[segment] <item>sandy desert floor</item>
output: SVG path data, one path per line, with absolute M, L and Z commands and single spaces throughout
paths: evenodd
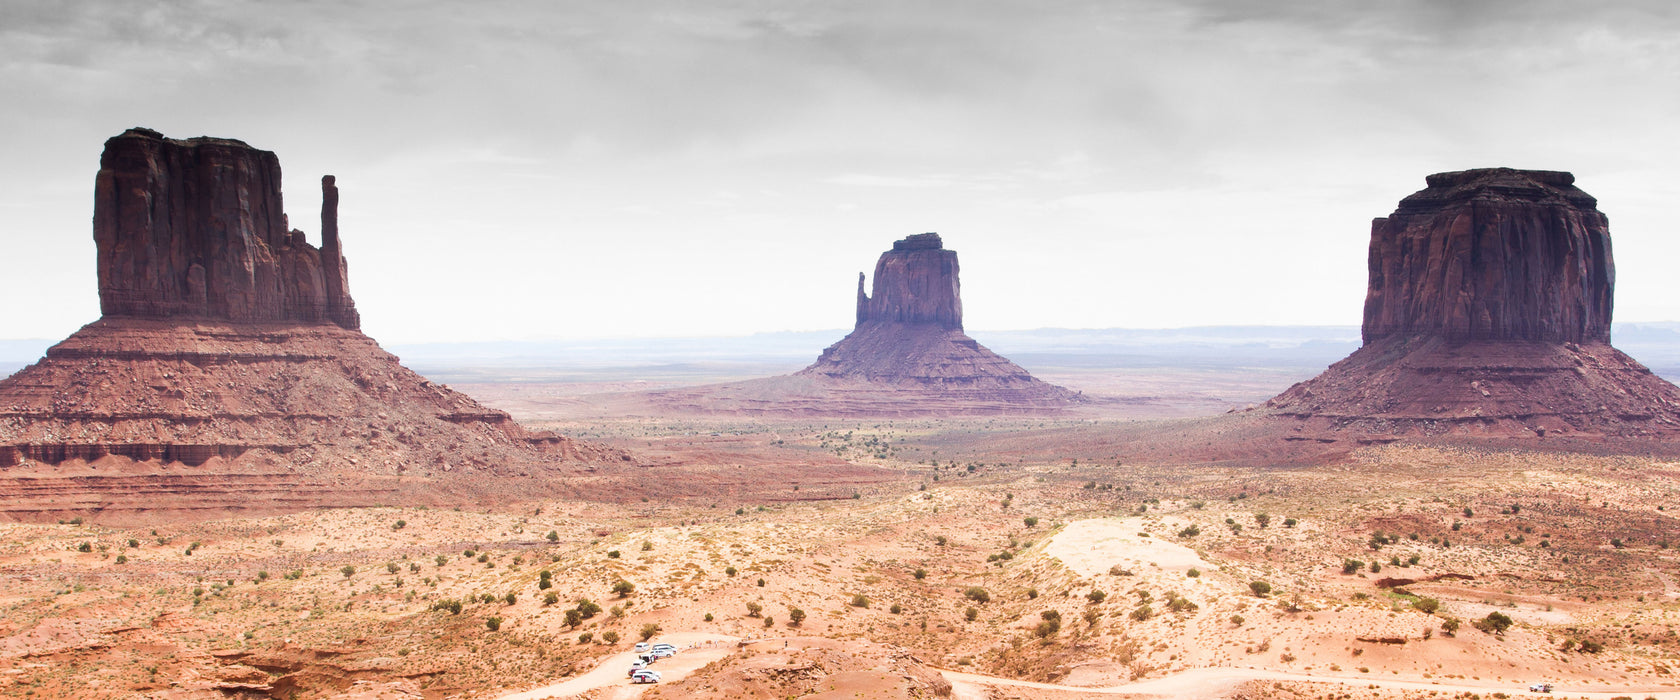
M 625 420 L 562 429 L 670 461 L 691 453 L 797 466 L 835 457 L 875 472 L 848 493 L 801 494 L 797 479 L 730 494 L 614 502 L 542 500 L 499 508 L 359 508 L 153 527 L 107 528 L 94 522 L 0 525 L 0 692 L 8 697 L 212 698 L 226 697 L 495 698 L 552 688 L 586 697 L 1024 697 L 1500 697 L 1549 680 L 1564 697 L 1678 697 L 1680 542 L 1680 465 L 1667 458 L 1425 445 L 1364 447 L 1327 466 L 1277 467 L 1111 461 L 1100 443 L 1043 444 L 1124 426 L 1075 421 L 975 420 L 786 423 Z M 712 644 L 658 663 L 674 672 L 659 686 L 628 687 L 625 652 L 641 637 Z

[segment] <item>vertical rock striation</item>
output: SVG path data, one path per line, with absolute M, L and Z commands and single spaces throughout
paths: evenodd
M 1430 175 L 1425 189 L 1403 199 L 1392 216 L 1373 220 L 1368 262 L 1369 284 L 1363 319 L 1364 346 L 1314 379 L 1296 385 L 1267 403 L 1269 409 L 1296 421 L 1295 430 L 1306 436 L 1329 434 L 1537 436 L 1571 434 L 1625 437 L 1672 434 L 1680 430 L 1680 390 L 1609 345 L 1614 277 L 1607 219 L 1569 173 L 1492 168 Z
M 1596 200 L 1576 187 L 1570 173 L 1496 168 L 1429 175 L 1427 188 L 1404 199 L 1391 216 L 1373 221 L 1369 257 L 1369 283 L 1362 332 L 1366 343 L 1395 335 L 1429 334 L 1457 341 L 1514 340 L 1557 342 L 1609 342 L 1614 272 L 1606 217 L 1596 209 Z
M 955 251 L 944 249 L 938 233 L 925 233 L 910 236 L 895 242 L 892 249 L 882 254 L 875 268 L 874 296 L 865 295 L 863 291 L 864 278 L 860 272 L 858 296 L 857 323 L 884 322 L 933 325 L 945 329 L 962 330 L 962 313 L 957 255 Z
M 233 322 L 328 321 L 354 331 L 360 325 L 345 283 L 344 266 L 336 236 L 336 191 L 329 177 L 323 184 L 333 201 L 323 204 L 323 226 L 333 223 L 327 251 L 309 246 L 302 232 L 289 229 L 281 192 L 281 170 L 276 156 L 236 140 L 204 137 L 184 140 L 167 139 L 155 131 L 135 128 L 107 141 L 96 180 L 94 235 L 98 252 L 98 279 L 102 313 L 111 317 L 219 319 Z

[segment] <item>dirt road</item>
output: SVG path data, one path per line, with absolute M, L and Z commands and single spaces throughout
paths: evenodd
M 606 658 L 593 670 L 563 682 L 503 696 L 499 700 L 545 700 L 571 697 L 596 689 L 611 689 L 597 697 L 603 700 L 620 700 L 639 697 L 649 685 L 631 684 L 628 678 L 628 671 L 637 654 L 632 651 L 625 651 Z M 710 663 L 734 653 L 736 638 L 720 635 L 693 633 L 680 633 L 663 636 L 656 641 L 670 643 L 680 648 L 676 656 L 660 660 L 650 667 L 662 674 L 662 683 L 675 682 Z

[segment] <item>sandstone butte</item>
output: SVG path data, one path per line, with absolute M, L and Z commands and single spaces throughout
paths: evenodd
M 865 275 L 858 275 L 856 326 L 849 335 L 823 351 L 815 363 L 794 375 L 654 393 L 653 401 L 668 410 L 751 415 L 862 416 L 985 415 L 1054 413 L 1085 402 L 1083 395 L 1039 380 L 1018 365 L 982 346 L 963 332 L 957 252 L 945 248 L 938 233 L 923 233 L 900 240 L 876 262 L 873 295 L 865 293 Z
M 1496 168 L 1432 174 L 1425 189 L 1403 199 L 1394 214 L 1373 221 L 1369 252 L 1369 283 L 1362 329 L 1364 346 L 1313 379 L 1295 385 L 1265 405 L 1272 412 L 1289 420 L 1298 438 L 1446 436 L 1629 438 L 1671 436 L 1680 431 L 1680 390 L 1610 345 L 1614 269 L 1607 219 L 1569 173 Z
M 338 191 L 333 176 L 322 178 L 321 248 L 312 247 L 284 214 L 278 158 L 235 140 L 204 137 L 178 141 L 137 127 L 107 141 L 96 180 L 94 224 L 102 317 L 48 350 L 44 358 L 0 383 L 0 518 L 35 519 L 82 513 L 113 521 L 281 512 L 324 506 L 441 502 L 531 493 L 531 479 L 570 475 L 630 459 L 625 454 L 555 435 L 529 433 L 506 415 L 410 371 L 360 330 L 337 228 Z

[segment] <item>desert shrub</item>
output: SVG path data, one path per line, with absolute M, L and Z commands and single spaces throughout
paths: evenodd
M 1175 593 L 1169 593 L 1166 597 L 1167 599 L 1166 606 L 1169 611 L 1174 612 L 1184 612 L 1197 610 L 1199 606 L 1193 602 Z
M 393 525 L 391 529 L 398 530 L 405 528 L 407 524 L 405 520 L 398 519 Z
M 1345 558 L 1343 562 L 1342 571 L 1342 575 L 1352 575 L 1364 568 L 1365 564 L 1363 561 L 1349 558 Z
M 660 625 L 656 623 L 645 623 L 639 632 L 641 641 L 647 641 L 659 633 L 662 629 Z
M 764 578 L 757 578 L 756 583 L 757 587 L 766 587 L 767 583 Z
M 461 601 L 457 599 L 442 599 L 433 603 L 431 607 L 432 611 L 446 611 L 456 615 L 460 614 L 463 606 Z
M 346 565 L 340 569 L 341 574 L 347 579 L 353 576 L 356 572 L 356 568 L 351 565 Z
M 1597 641 L 1589 640 L 1584 640 L 1579 643 L 1578 648 L 1582 653 L 1596 654 L 1603 651 L 1603 645 Z
M 725 570 L 726 575 L 729 577 L 735 577 L 739 571 L 733 566 L 728 566 Z
M 489 554 L 486 552 L 480 553 L 476 560 L 480 563 L 488 563 L 490 558 Z
M 516 604 L 517 600 L 517 596 L 515 593 L 509 592 L 503 598 L 506 605 L 512 605 Z
M 641 544 L 641 551 L 653 551 L 653 543 L 649 540 L 643 540 Z
M 115 563 L 120 564 L 126 564 L 128 560 L 127 555 L 120 554 L 115 558 Z
M 586 632 L 578 635 L 578 644 L 589 644 L 593 639 L 593 632 Z
M 620 635 L 615 631 L 610 630 L 602 633 L 601 639 L 608 644 L 616 644 L 620 639 Z
M 626 613 L 623 607 L 615 605 L 609 609 L 609 613 L 614 619 L 624 617 Z
M 575 609 L 580 613 L 583 619 L 588 619 L 603 611 L 600 606 L 586 598 L 580 598 L 577 602 Z
M 399 572 L 401 568 L 399 565 L 394 562 L 387 562 L 386 567 L 387 571 L 391 574 L 395 574 Z
M 941 546 L 945 546 L 949 540 L 944 536 L 942 535 L 935 538 L 936 545 Z
M 1026 592 L 1028 599 L 1035 599 L 1040 595 L 1036 588 L 1029 588 Z
M 768 628 L 773 627 L 774 623 L 774 620 L 772 616 L 766 616 L 763 620 L 763 627 Z
M 621 598 L 626 597 L 635 591 L 635 585 L 627 580 L 620 579 L 612 585 L 611 590 Z
M 964 596 L 969 600 L 983 604 L 990 601 L 990 597 L 989 593 L 985 588 L 977 586 L 967 588 L 964 592 Z
M 964 614 L 965 620 L 972 622 L 978 619 L 979 611 L 975 608 L 971 606 L 966 608 Z
M 1034 630 L 1034 635 L 1040 638 L 1047 638 L 1055 634 L 1060 630 L 1061 624 L 1059 613 L 1053 616 L 1043 617 Z M 1047 615 L 1057 611 L 1047 611 L 1043 614 Z
M 132 539 L 127 540 L 127 546 L 130 548 L 139 548 L 139 541 L 136 539 L 130 538 Z
M 1091 604 L 1101 604 L 1106 598 L 1106 592 L 1099 590 L 1093 590 L 1085 596 Z
M 763 608 L 762 604 L 750 600 L 746 605 L 749 617 L 758 617 L 762 612 Z
M 1263 529 L 1268 527 L 1272 516 L 1266 513 L 1262 512 L 1260 513 L 1255 513 L 1253 516 L 1258 526 Z
M 1249 586 L 1251 592 L 1258 597 L 1264 597 L 1272 592 L 1272 587 L 1268 582 L 1258 580 L 1250 582 Z
M 869 608 L 869 601 L 867 597 L 862 594 L 854 594 L 850 602 L 850 606 L 861 608 Z
M 544 606 L 550 606 L 556 604 L 559 599 L 558 593 L 551 591 L 543 596 L 542 600 Z M 568 610 L 568 621 L 570 621 L 570 613 L 576 612 L 576 610 Z M 575 627 L 577 624 L 571 624 L 569 625 Z M 579 617 L 579 622 L 581 622 L 581 614 Z
M 1039 521 L 1038 518 L 1029 516 L 1023 519 L 1024 524 L 1029 528 L 1036 527 Z
M 1284 518 L 1283 524 L 1285 528 L 1294 528 L 1299 522 L 1294 518 Z
M 80 552 L 86 553 L 92 551 L 92 547 L 91 543 L 84 541 L 79 544 L 76 549 Z
M 609 558 L 616 559 L 621 557 L 621 552 L 618 550 L 611 550 L 606 553 Z
M 551 530 L 545 535 L 545 539 L 552 543 L 557 542 L 559 538 L 558 531 Z
M 493 616 L 486 619 L 485 623 L 488 630 L 493 631 L 498 631 L 500 626 L 503 621 L 503 618 Z
M 802 609 L 795 607 L 791 607 L 788 614 L 789 620 L 789 626 L 794 627 L 799 627 L 806 618 L 806 613 Z
M 1185 539 L 1192 538 L 1200 534 L 1200 530 L 1198 525 L 1193 524 L 1180 530 L 1176 533 L 1179 538 L 1183 538 Z
M 1144 604 L 1134 609 L 1129 615 L 1131 619 L 1139 622 L 1149 620 L 1153 615 L 1153 611 L 1150 605 Z
M 1374 561 L 1370 563 L 1369 570 L 1373 573 L 1377 573 L 1381 571 L 1382 567 L 1380 562 Z
M 1413 601 L 1412 606 L 1415 609 L 1428 614 L 1434 614 L 1440 607 L 1440 601 L 1433 598 L 1423 597 Z
M 443 555 L 437 555 L 434 560 L 437 567 L 442 567 L 448 562 L 448 558 Z
M 917 568 L 913 573 L 913 577 L 917 580 L 921 580 L 925 579 L 927 575 L 927 571 L 922 568 Z
M 896 615 L 902 613 L 902 607 L 899 603 L 895 603 L 888 609 L 891 613 Z
M 711 613 L 705 613 L 703 620 L 708 623 L 714 621 L 714 615 Z
M 1240 627 L 1245 623 L 1245 619 L 1241 615 L 1237 615 L 1233 614 L 1228 620 L 1235 626 Z
M 1489 634 L 1503 635 L 1514 622 L 1508 615 L 1495 611 L 1472 623 L 1477 629 Z

